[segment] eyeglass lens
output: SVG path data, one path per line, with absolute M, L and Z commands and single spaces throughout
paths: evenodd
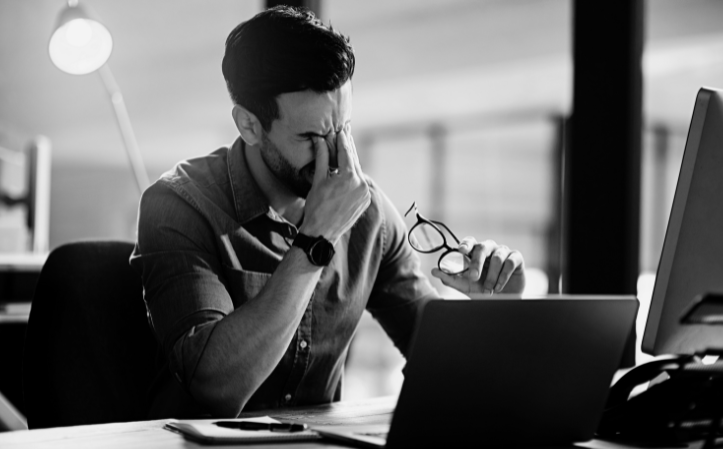
M 410 243 L 415 250 L 426 253 L 434 252 L 445 248 L 449 250 L 441 256 L 438 266 L 444 272 L 452 275 L 465 272 L 469 265 L 469 257 L 447 246 L 444 235 L 440 229 L 428 223 L 420 223 L 411 230 L 409 238 Z
M 409 240 L 413 248 L 422 252 L 432 252 L 443 248 L 445 244 L 445 239 L 442 233 L 435 227 L 427 223 L 420 223 L 412 229 Z
M 444 249 L 448 250 L 439 258 L 438 267 L 444 272 L 451 275 L 455 275 L 465 272 L 468 268 L 470 260 L 468 256 L 464 255 L 448 244 L 442 229 L 425 220 L 417 214 L 418 222 L 410 231 L 408 240 L 411 246 L 416 250 L 423 253 L 431 253 Z M 416 203 L 413 203 L 409 210 L 405 214 L 406 217 L 412 211 L 416 212 Z M 439 223 L 447 232 L 452 233 L 443 224 Z M 457 239 L 453 234 L 449 235 L 455 242 Z
M 465 255 L 457 251 L 452 251 L 443 255 L 439 261 L 439 268 L 444 272 L 451 275 L 459 274 L 466 271 L 469 265 L 470 259 Z

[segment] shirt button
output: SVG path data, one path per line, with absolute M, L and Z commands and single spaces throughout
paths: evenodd
M 301 349 L 305 349 L 307 346 L 307 342 L 304 340 L 302 340 L 299 345 L 300 345 Z
M 291 394 L 286 394 L 284 398 L 286 402 L 289 402 L 291 400 L 292 396 Z

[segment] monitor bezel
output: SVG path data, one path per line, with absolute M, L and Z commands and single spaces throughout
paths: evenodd
M 664 318 L 666 294 L 668 290 L 671 274 L 687 204 L 696 164 L 710 106 L 716 96 L 720 101 L 723 97 L 723 91 L 717 89 L 702 87 L 697 94 L 683 156 L 680 170 L 657 271 L 646 324 L 641 346 L 643 352 L 652 355 L 661 355 L 669 352 L 662 349 L 668 342 L 661 342 L 659 332 L 661 322 Z

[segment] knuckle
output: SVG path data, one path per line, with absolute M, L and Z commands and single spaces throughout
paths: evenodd
M 471 247 L 478 244 L 475 238 L 471 236 L 465 236 L 461 241 L 461 243 L 466 244 L 467 244 Z

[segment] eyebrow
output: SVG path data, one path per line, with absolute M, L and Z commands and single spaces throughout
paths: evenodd
M 320 134 L 316 132 L 306 132 L 297 134 L 299 137 L 307 138 L 320 137 L 325 137 L 330 133 L 328 133 L 325 135 Z
M 298 133 L 297 136 L 309 139 L 310 138 L 316 137 L 320 137 L 325 138 L 335 130 L 331 130 L 324 134 L 320 134 L 317 132 L 313 132 L 313 131 Z M 349 123 L 351 123 L 351 119 L 344 123 L 344 127 L 345 126 Z

